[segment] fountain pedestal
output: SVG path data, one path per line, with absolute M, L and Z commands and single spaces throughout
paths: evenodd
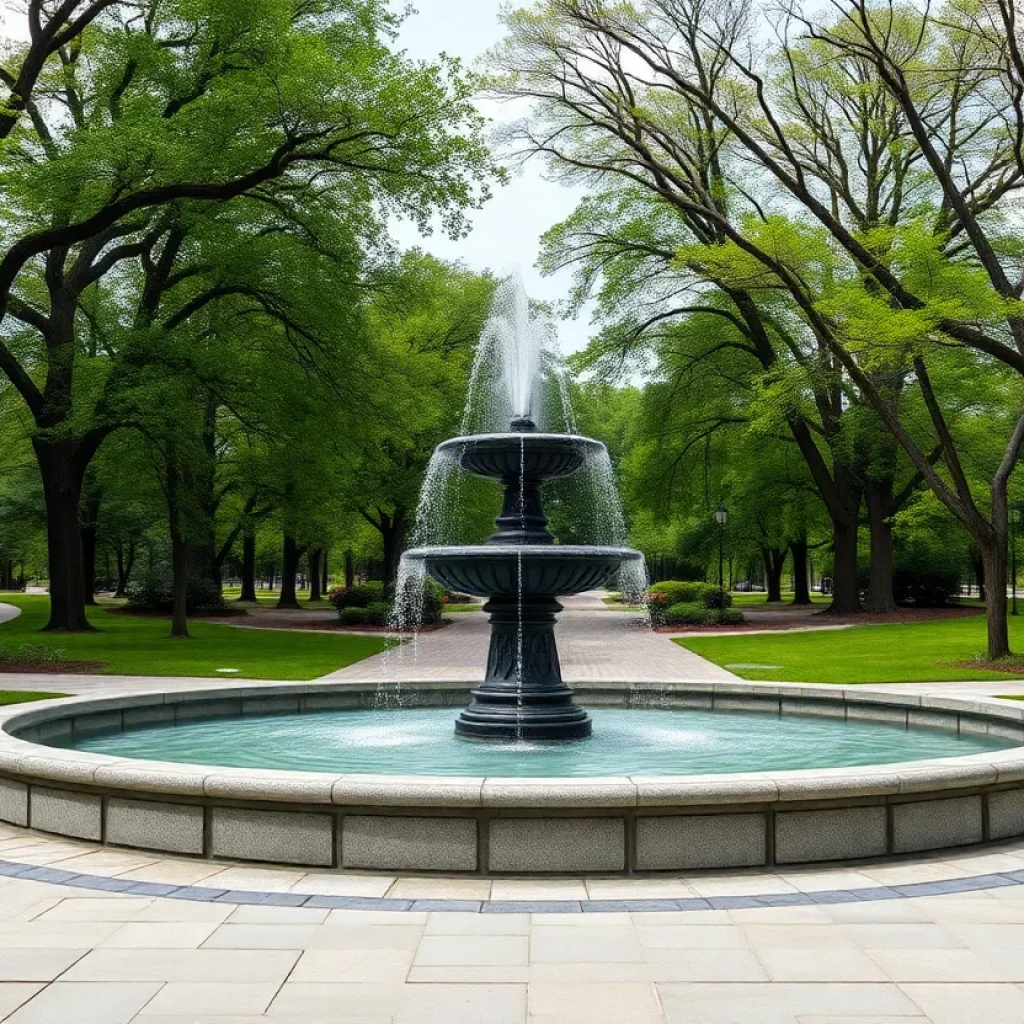
M 491 634 L 485 681 L 472 691 L 473 703 L 462 712 L 455 725 L 457 734 L 473 739 L 582 739 L 591 735 L 592 723 L 587 713 L 574 702 L 572 692 L 562 681 L 554 630 L 557 614 L 563 608 L 554 597 L 540 595 L 520 600 L 516 597 L 492 597 L 483 608 L 490 614 Z

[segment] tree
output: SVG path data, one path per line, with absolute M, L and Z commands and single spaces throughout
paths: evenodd
M 104 353 L 84 350 L 77 334 L 86 318 L 84 295 L 126 262 L 157 264 L 179 245 L 174 220 L 181 205 L 223 203 L 245 196 L 250 203 L 284 204 L 310 184 L 346 186 L 386 210 L 412 217 L 423 225 L 438 211 L 448 231 L 461 231 L 463 209 L 484 197 L 490 167 L 457 65 L 415 64 L 387 49 L 397 23 L 380 0 L 329 0 L 296 6 L 288 0 L 214 1 L 199 11 L 186 3 L 150 1 L 142 5 L 64 3 L 62 10 L 80 10 L 88 19 L 72 22 L 55 14 L 41 31 L 41 4 L 29 4 L 30 36 L 50 39 L 32 44 L 19 72 L 4 75 L 12 89 L 24 72 L 34 89 L 2 152 L 7 203 L 0 235 L 0 366 L 36 421 L 33 442 L 46 496 L 51 576 L 51 629 L 86 629 L 78 507 L 85 471 L 103 440 L 126 421 L 104 388 Z
M 1006 488 L 1024 436 L 1018 395 L 997 464 L 989 467 L 986 499 L 977 499 L 933 377 L 956 348 L 999 389 L 1004 368 L 1019 376 L 1024 367 L 1019 248 L 997 215 L 1024 180 L 1022 82 L 1019 30 L 1010 0 L 969 8 L 946 5 L 939 13 L 842 0 L 834 23 L 817 23 L 793 7 L 787 20 L 828 57 L 817 68 L 814 89 L 808 88 L 806 52 L 785 40 L 769 67 L 747 7 L 661 0 L 612 7 L 597 0 L 549 0 L 536 11 L 510 17 L 511 40 L 497 56 L 506 76 L 497 85 L 508 93 L 552 99 L 551 77 L 562 73 L 563 115 L 519 132 L 526 145 L 590 169 L 580 140 L 600 137 L 620 155 L 619 173 L 665 197 L 705 226 L 705 237 L 685 251 L 688 260 L 702 259 L 730 282 L 757 280 L 784 300 L 798 329 L 845 374 L 941 501 L 964 524 L 982 553 L 989 585 L 989 655 L 997 658 L 1009 653 L 1005 616 Z M 692 140 L 713 148 L 744 208 L 738 217 L 721 212 L 717 191 L 692 171 Z M 898 198 L 913 188 L 913 201 L 874 225 L 858 217 L 851 200 L 873 181 Z M 883 141 L 875 156 L 895 164 L 873 176 L 850 173 L 850 141 L 864 154 L 864 132 Z M 928 415 L 930 437 L 923 440 L 903 414 L 904 390 L 914 386 Z M 831 75 L 861 82 L 859 88 L 827 90 L 819 83 Z M 825 122 L 840 126 L 838 138 L 820 129 Z M 933 445 L 941 449 L 941 463 L 929 458 Z
M 731 280 L 700 258 L 681 259 L 687 241 L 700 237 L 686 217 L 662 198 L 627 185 L 585 199 L 570 218 L 545 236 L 544 266 L 550 271 L 575 266 L 577 305 L 596 290 L 598 316 L 606 327 L 592 344 L 586 365 L 606 375 L 649 371 L 664 374 L 677 384 L 670 393 L 679 401 L 714 406 L 706 417 L 689 420 L 695 431 L 693 438 L 676 435 L 686 454 L 693 443 L 755 417 L 764 425 L 787 432 L 800 451 L 831 517 L 835 556 L 833 610 L 847 613 L 859 607 L 857 560 L 860 509 L 867 479 L 864 453 L 852 425 L 850 393 L 844 389 L 842 373 L 793 328 L 784 306 L 754 278 Z M 734 396 L 733 402 L 716 401 L 723 388 Z M 714 391 L 700 386 L 710 380 Z
M 393 584 L 413 520 L 424 475 L 436 444 L 458 432 L 473 354 L 488 312 L 494 288 L 493 279 L 441 261 L 414 250 L 380 275 L 368 314 L 369 327 L 379 359 L 377 375 L 372 385 L 372 400 L 379 416 L 350 478 L 354 504 L 360 514 L 381 536 L 385 584 Z

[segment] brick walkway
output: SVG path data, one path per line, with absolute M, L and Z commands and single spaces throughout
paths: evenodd
M 737 676 L 674 643 L 667 636 L 650 631 L 639 614 L 622 611 L 604 605 L 595 593 L 560 599 L 565 609 L 561 615 L 556 630 L 564 678 L 569 682 L 661 683 L 703 681 L 737 681 Z M 380 655 L 329 675 L 328 679 L 358 681 L 472 681 L 482 678 L 488 646 L 488 617 L 481 613 L 460 613 L 451 617 L 456 621 L 441 631 L 423 634 L 403 651 Z

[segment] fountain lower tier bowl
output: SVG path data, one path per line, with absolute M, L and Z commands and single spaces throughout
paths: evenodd
M 730 682 L 625 684 L 579 683 L 578 696 L 597 718 L 592 741 L 562 745 L 462 743 L 451 736 L 451 717 L 466 702 L 467 682 L 404 681 L 400 709 L 381 710 L 381 677 L 369 668 L 364 681 L 239 685 L 72 698 L 0 707 L 0 817 L 11 836 L 18 825 L 79 840 L 83 835 L 166 855 L 298 864 L 314 871 L 464 872 L 473 876 L 647 874 L 783 867 L 868 858 L 879 860 L 1024 837 L 1024 720 L 1020 703 L 959 695 L 898 694 L 869 686 Z M 986 874 L 978 889 L 1020 879 Z M 313 895 L 324 890 L 299 884 L 292 891 Z M 893 893 L 875 888 L 864 899 Z M 815 902 L 836 902 L 834 890 Z
M 471 546 L 419 548 L 406 553 L 406 559 L 422 561 L 428 574 L 449 589 L 484 597 L 529 599 L 536 596 L 571 595 L 602 587 L 611 581 L 623 563 L 643 558 L 639 552 L 627 548 L 572 545 L 479 545 Z
M 526 477 L 538 481 L 550 480 L 570 476 L 580 470 L 587 462 L 606 449 L 601 442 L 583 436 L 524 432 L 511 432 L 455 437 L 438 446 L 438 450 L 457 460 L 462 469 L 474 475 L 494 479 Z

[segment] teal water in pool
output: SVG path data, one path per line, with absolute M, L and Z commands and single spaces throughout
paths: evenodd
M 126 757 L 227 766 L 345 773 L 555 777 L 568 776 L 677 775 L 854 766 L 971 754 L 1010 747 L 1010 740 L 927 729 L 908 729 L 876 722 L 724 711 L 593 709 L 594 735 L 589 740 L 554 744 L 533 743 L 483 744 L 457 739 L 452 731 L 457 710 L 448 707 L 404 710 L 340 711 L 202 720 L 81 737 L 68 747 Z

